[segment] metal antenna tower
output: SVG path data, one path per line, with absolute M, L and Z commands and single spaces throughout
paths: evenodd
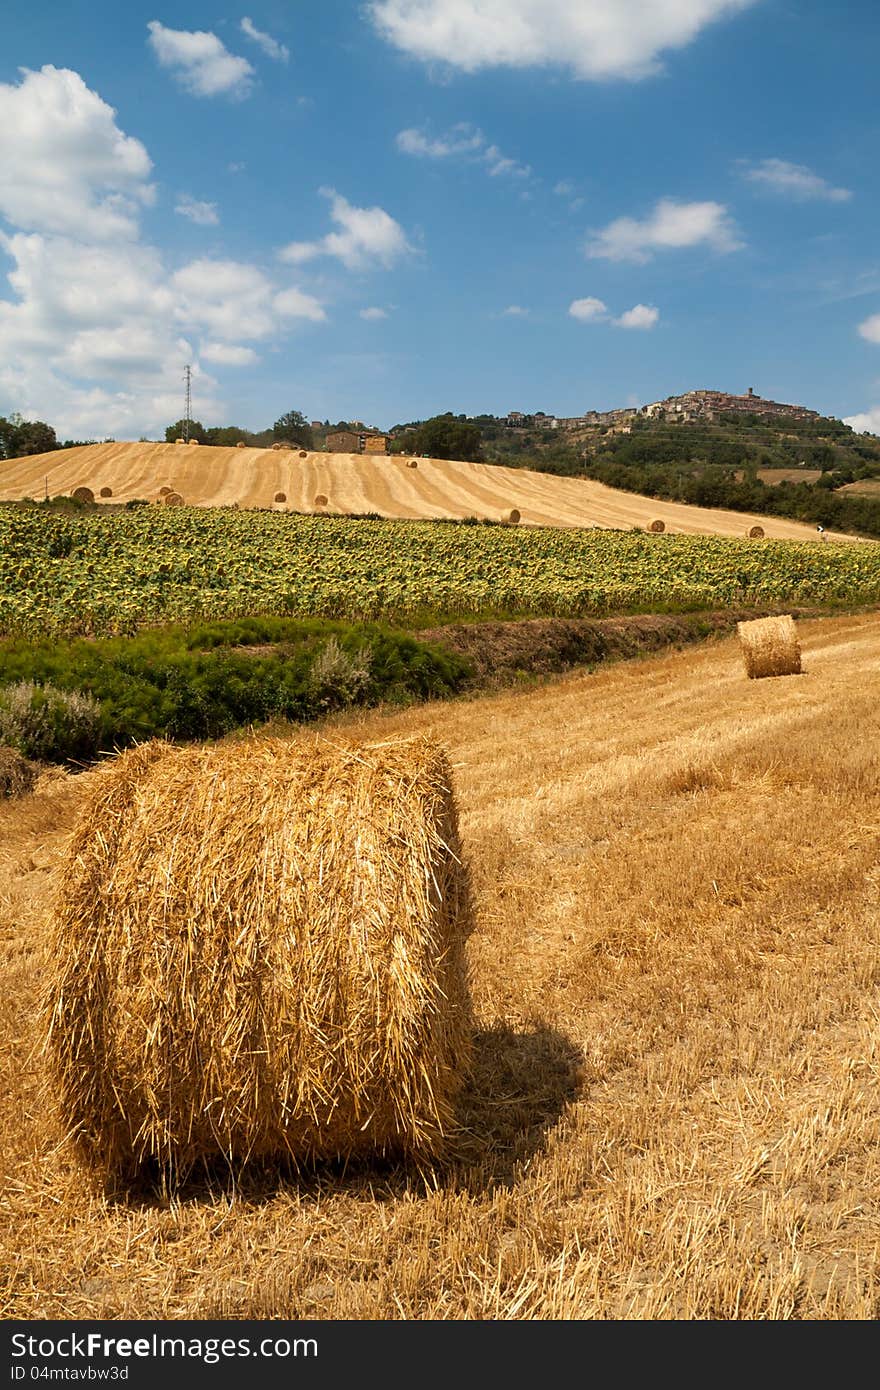
M 186 365 L 184 369 L 185 393 L 184 430 L 183 428 L 184 440 L 188 444 L 190 431 L 192 403 L 191 398 L 191 365 Z

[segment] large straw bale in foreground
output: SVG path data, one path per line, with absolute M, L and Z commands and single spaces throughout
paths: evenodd
M 86 804 L 63 865 L 54 925 L 55 976 L 49 987 L 50 1053 L 64 1117 L 88 1160 L 109 1178 L 131 1176 L 150 1159 L 175 1181 L 200 1160 L 314 1159 L 393 1151 L 431 1156 L 452 1123 L 453 1102 L 469 1057 L 469 1011 L 464 945 L 469 926 L 467 880 L 459 858 L 456 810 L 446 755 L 425 739 L 375 746 L 264 739 L 226 746 L 176 748 L 156 741 L 126 752 L 102 772 Z
M 749 678 L 801 674 L 801 652 L 794 619 L 789 614 L 742 622 L 737 625 L 746 673 Z

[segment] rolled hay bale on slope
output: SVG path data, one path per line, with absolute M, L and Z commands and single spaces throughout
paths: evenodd
M 191 439 L 187 441 L 188 446 L 199 446 L 200 441 L 196 439 Z
M 160 498 L 166 496 L 174 491 L 173 487 L 169 485 L 164 485 L 159 488 L 159 494 Z
M 763 527 L 757 524 L 750 527 L 747 532 L 747 537 L 751 539 L 759 539 L 765 537 L 765 532 Z
M 256 739 L 233 745 L 178 748 L 156 740 L 128 751 L 106 766 L 92 786 L 63 861 L 53 924 L 53 973 L 45 994 L 51 1071 L 65 1123 L 87 1162 L 108 1180 L 131 1178 L 146 1163 L 176 1183 L 201 1161 L 240 1166 L 251 1160 L 310 1161 L 394 1152 L 428 1157 L 438 1152 L 453 1123 L 453 1106 L 470 1057 L 471 1020 L 464 945 L 471 923 L 467 876 L 462 866 L 450 769 L 444 750 L 422 738 L 376 745 Z
M 175 444 L 180 445 L 184 445 L 188 441 L 186 441 L 182 437 L 175 439 Z
M 102 486 L 98 495 L 102 498 L 111 498 L 113 494 L 112 489 L 108 486 Z
M 236 442 L 236 448 L 243 448 L 247 447 L 245 441 L 241 440 Z
M 407 463 L 407 467 L 411 469 L 418 469 L 418 459 L 410 459 Z
M 314 505 L 317 507 L 324 507 L 328 505 L 328 498 L 326 495 L 319 493 L 314 497 Z
M 172 491 L 162 496 L 161 501 L 164 506 L 180 506 L 185 505 L 183 496 L 176 492 Z
M 304 458 L 308 457 L 308 451 L 304 449 L 299 451 L 299 457 Z
M 504 513 L 503 520 L 506 524 L 517 525 L 521 519 L 521 515 L 518 509 L 514 508 Z
M 287 501 L 287 497 L 286 493 L 282 491 L 275 492 L 274 499 L 273 499 L 275 503 L 284 503 Z
M 92 489 L 86 486 L 80 486 L 73 490 L 72 496 L 75 501 L 86 503 L 94 503 L 95 499 Z
M 665 532 L 665 522 L 661 519 L 655 519 L 649 525 L 648 530 L 653 533 L 661 533 Z
M 775 676 L 801 674 L 801 652 L 794 619 L 790 614 L 740 622 L 737 627 L 746 674 L 751 679 Z

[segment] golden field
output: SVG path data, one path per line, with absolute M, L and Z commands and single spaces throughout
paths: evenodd
M 747 681 L 735 638 L 577 674 L 532 689 L 339 721 L 371 739 L 423 732 L 445 744 L 454 766 L 464 848 L 473 876 L 477 927 L 468 944 L 477 1027 L 475 1067 L 446 1164 L 423 1172 L 387 1165 L 248 1178 L 238 1190 L 202 1181 L 172 1203 L 144 1189 L 112 1202 L 93 1188 L 73 1160 L 44 1089 L 37 1002 L 48 971 L 46 921 L 58 860 L 92 774 L 45 776 L 34 795 L 0 804 L 2 1154 L 0 1264 L 6 1318 L 875 1319 L 880 1313 L 880 1032 L 880 758 L 877 741 L 880 643 L 876 614 L 799 623 L 804 675 Z
M 485 464 L 419 458 L 417 468 L 408 468 L 406 457 L 310 453 L 302 459 L 298 450 L 270 450 L 120 442 L 83 446 L 4 462 L 0 474 L 0 501 L 69 494 L 82 485 L 90 488 L 100 504 L 100 488 L 110 487 L 114 504 L 137 498 L 157 501 L 161 487 L 173 489 L 188 505 L 265 507 L 304 512 L 372 513 L 402 519 L 482 517 L 500 520 L 516 508 L 524 525 L 647 529 L 653 520 L 662 519 L 668 532 L 743 537 L 752 524 L 762 524 L 768 539 L 816 540 L 815 527 L 797 521 L 654 500 L 616 490 L 592 480 L 558 477 L 529 470 Z M 851 536 L 829 532 L 829 538 L 853 540 Z M 287 499 L 282 505 L 272 501 L 282 491 Z M 318 496 L 327 498 L 327 505 L 315 504 Z

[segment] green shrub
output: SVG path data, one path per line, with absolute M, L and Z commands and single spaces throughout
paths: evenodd
M 95 756 L 100 745 L 101 723 L 101 705 L 90 695 L 60 690 L 50 685 L 40 685 L 27 681 L 23 681 L 0 688 L 0 743 L 15 749 L 26 758 L 48 762 L 74 762 L 87 761 Z

